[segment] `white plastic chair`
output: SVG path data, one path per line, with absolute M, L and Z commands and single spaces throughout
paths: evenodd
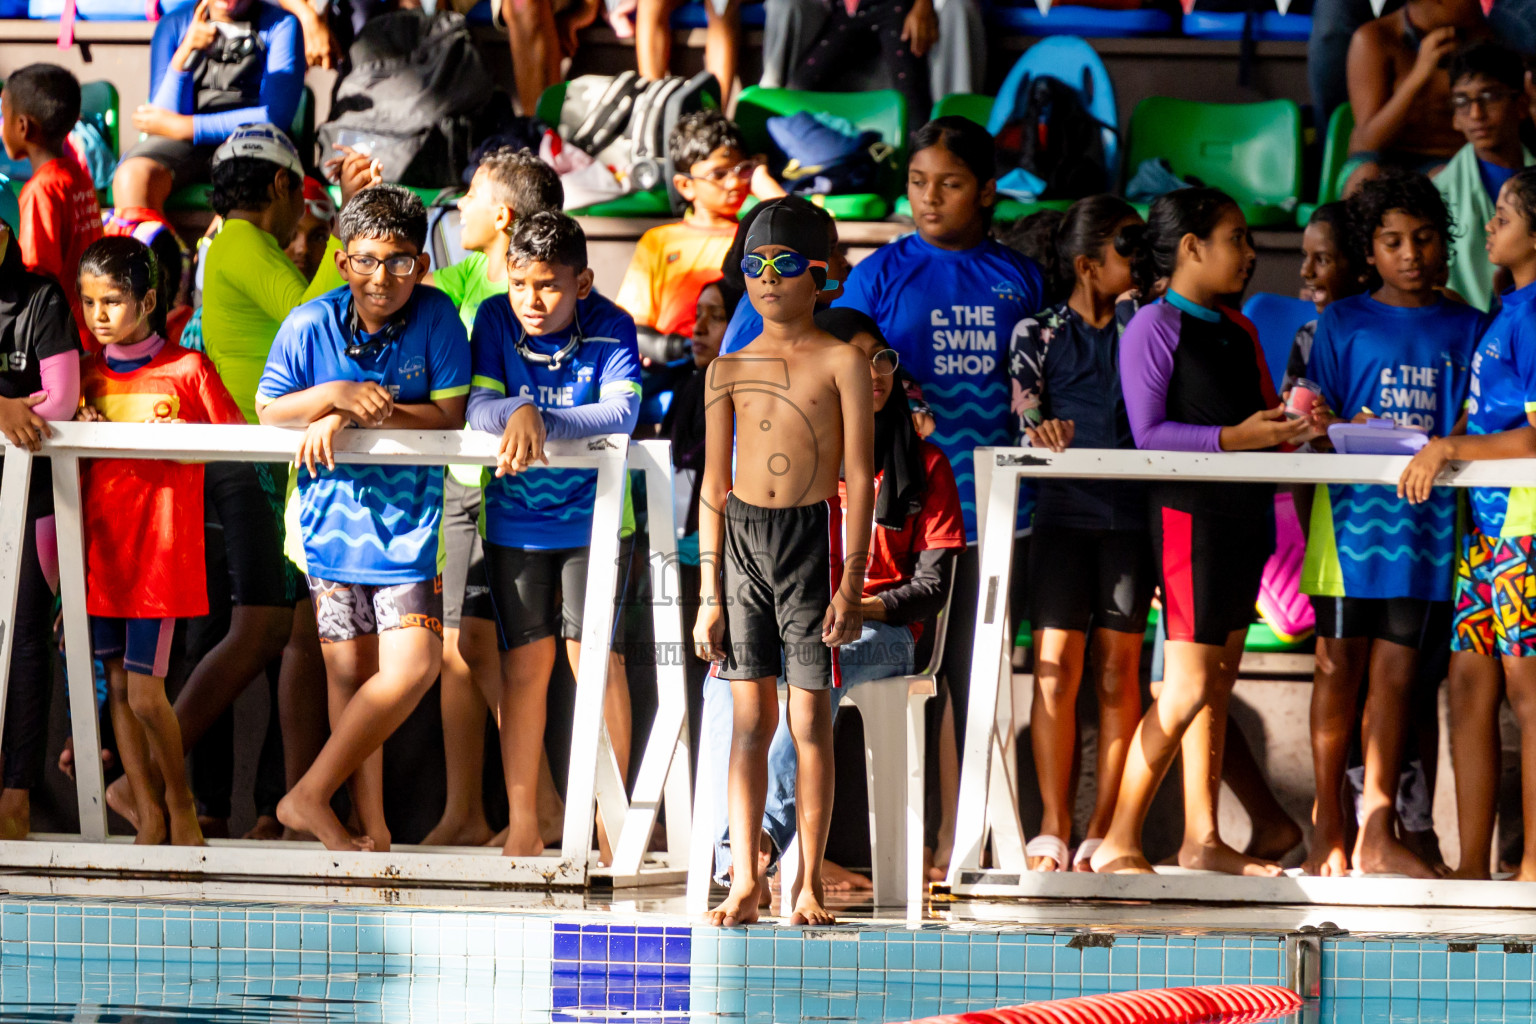
M 925 879 L 922 860 L 926 750 L 924 707 L 936 693 L 936 676 L 942 664 L 954 575 L 944 605 L 931 624 L 934 645 L 928 664 L 921 672 L 858 683 L 843 695 L 841 704 L 859 709 L 864 733 L 874 903 L 878 906 L 907 906 L 909 915 L 920 912 Z M 690 913 L 707 911 L 710 880 L 714 863 L 714 786 L 725 783 L 702 768 L 697 774 L 686 903 Z M 794 888 L 798 869 L 797 838 L 784 851 L 780 860 L 781 892 L 788 893 Z M 705 756 L 710 737 L 700 737 L 700 757 Z

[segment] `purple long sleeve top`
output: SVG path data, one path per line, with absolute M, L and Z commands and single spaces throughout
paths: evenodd
M 1181 321 L 1185 313 L 1203 320 L 1219 320 L 1220 314 L 1189 302 L 1170 292 L 1170 299 L 1149 304 L 1138 311 L 1127 326 L 1120 341 L 1121 381 L 1127 413 L 1137 447 L 1143 449 L 1207 452 L 1219 452 L 1222 427 L 1174 421 L 1167 417 L 1167 397 L 1174 370 L 1175 352 L 1179 344 Z

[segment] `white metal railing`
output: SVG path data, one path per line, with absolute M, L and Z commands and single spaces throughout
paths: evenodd
M 1010 675 L 1007 597 L 1013 568 L 1011 562 L 1020 479 L 1025 478 L 1117 479 L 1169 481 L 1396 484 L 1409 459 L 1403 456 L 1278 453 L 1202 453 L 1072 448 L 1060 453 L 1034 448 L 977 447 L 974 452 L 979 548 L 979 589 L 953 853 L 945 884 L 962 890 L 962 874 L 976 872 L 989 836 L 996 869 L 1017 875 L 1027 895 L 1055 894 L 1081 898 L 1084 885 L 1097 894 L 1130 898 L 1160 898 L 1150 889 L 1142 890 L 1134 880 L 1094 883 L 1029 877 L 1019 814 L 1013 740 L 1017 732 Z M 1436 482 L 1450 486 L 1536 486 L 1536 459 L 1452 463 Z M 1220 886 L 1203 899 L 1232 899 L 1235 892 Z M 1203 898 L 1196 888 L 1181 888 L 1181 898 Z M 1239 898 L 1254 898 L 1245 885 Z
M 657 657 L 658 711 L 629 799 L 602 720 L 617 573 L 625 476 L 631 464 L 646 475 L 652 564 L 655 641 L 661 653 L 683 650 L 680 618 L 669 441 L 634 442 L 622 433 L 546 444 L 550 468 L 594 468 L 598 475 L 561 854 L 514 861 L 482 851 L 427 853 L 409 847 L 386 855 L 324 852 L 298 844 L 219 843 L 200 850 L 104 845 L 107 835 L 95 688 L 86 600 L 80 480 L 80 460 L 110 456 L 188 461 L 290 462 L 303 432 L 272 427 L 67 422 L 51 424 L 54 434 L 38 454 L 52 461 L 81 842 L 48 840 L 0 843 L 0 863 L 18 867 L 80 867 L 311 878 L 376 878 L 409 881 L 581 884 L 587 879 L 596 802 L 614 844 L 614 880 L 637 880 L 662 801 L 666 801 L 669 850 L 661 860 L 669 872 L 685 871 L 690 829 L 689 739 L 684 669 L 680 657 Z M 494 465 L 498 439 L 482 432 L 348 430 L 338 436 L 335 457 L 339 463 Z M 4 712 L 32 455 L 0 442 L 4 458 L 0 489 L 0 720 Z

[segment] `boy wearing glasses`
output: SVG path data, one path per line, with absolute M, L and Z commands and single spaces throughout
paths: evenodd
M 711 924 L 729 927 L 758 920 L 763 883 L 759 875 L 761 826 L 769 784 L 767 754 L 778 720 L 777 680 L 782 673 L 788 685 L 787 721 L 797 754 L 796 813 L 800 863 L 798 891 L 785 895 L 793 924 L 827 924 L 834 919 L 825 906 L 823 862 L 830 821 L 833 782 L 831 689 L 842 684 L 837 648 L 861 637 L 863 591 L 873 515 L 873 395 L 870 356 L 819 328 L 814 321 L 817 294 L 826 284 L 830 247 L 824 223 L 805 200 L 782 199 L 766 204 L 747 232 L 742 263 L 749 298 L 764 320 L 762 334 L 741 351 L 716 359 L 706 372 L 706 457 L 700 504 L 700 609 L 693 636 L 700 658 L 715 663 L 711 673 L 731 683 L 734 715 L 728 794 L 733 881 L 728 897 L 708 915 Z M 846 488 L 847 521 L 843 523 L 838 489 L 840 467 Z
M 632 316 L 641 335 L 692 337 L 697 298 L 705 285 L 717 277 L 734 238 L 738 214 L 750 194 L 765 200 L 785 195 L 756 158 L 748 156 L 740 129 L 719 110 L 704 110 L 681 117 L 668 136 L 668 155 L 674 169 L 673 186 L 689 205 L 682 221 L 650 229 L 641 237 L 615 301 Z
M 278 819 L 288 828 L 313 834 L 332 850 L 389 850 L 390 836 L 383 813 L 381 744 L 407 717 L 438 675 L 442 654 L 442 561 L 443 467 L 335 464 L 333 438 L 346 427 L 455 431 L 463 426 L 470 380 L 470 351 L 454 303 L 434 289 L 416 287 L 428 271 L 426 208 L 405 189 L 382 184 L 360 191 L 340 213 L 338 266 L 348 285 L 296 308 L 278 332 L 255 399 L 261 424 L 305 429 L 297 458 L 303 548 L 326 669 L 332 718 L 332 734 L 312 766 L 277 807 Z M 330 808 L 332 794 L 349 778 L 363 835 L 350 836 Z
M 1492 303 L 1495 266 L 1487 259 L 1483 226 L 1491 220 L 1500 186 L 1534 159 L 1521 143 L 1520 126 L 1526 114 L 1524 63 L 1518 54 L 1494 42 L 1478 42 L 1460 51 L 1451 62 L 1451 104 L 1454 124 L 1467 141 L 1434 179 L 1458 228 L 1452 235 L 1448 287 L 1478 309 L 1487 312 Z
M 559 213 L 539 212 L 517 219 L 507 249 L 507 301 L 486 300 L 480 307 L 473 326 L 473 377 L 468 414 L 471 427 L 500 436 L 498 465 L 486 484 L 483 513 L 485 558 L 502 657 L 500 700 L 501 745 L 510 812 L 504 855 L 529 857 L 544 851 L 537 818 L 536 795 L 544 736 L 547 691 L 561 636 L 572 671 L 578 673 L 596 486 L 594 470 L 544 469 L 525 477 L 524 472 L 546 461 L 544 441 L 633 432 L 640 405 L 640 367 L 633 322 L 627 313 L 594 291 L 584 235 L 574 219 Z M 610 650 L 605 722 L 622 770 L 628 759 L 629 704 L 622 666 Z

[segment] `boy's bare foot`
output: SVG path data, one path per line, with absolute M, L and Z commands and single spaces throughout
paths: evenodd
M 543 841 L 538 832 L 537 823 L 526 823 L 514 822 L 513 825 L 521 826 L 532 824 L 532 828 L 508 826 L 503 846 L 503 855 L 513 857 L 521 856 L 525 857 L 542 855 L 545 848 Z
M 1222 841 L 1216 839 L 1215 843 L 1187 844 L 1181 847 L 1178 856 L 1178 864 L 1188 870 L 1199 870 L 1254 877 L 1276 877 L 1282 873 L 1281 867 L 1273 862 L 1263 861 L 1238 852 Z
M 273 841 L 283 839 L 285 831 L 282 825 L 274 815 L 260 815 L 255 824 L 242 838 L 249 840 Z
M 1403 831 L 1400 837 L 1402 844 L 1419 857 L 1438 877 L 1446 877 L 1450 870 L 1445 863 L 1440 848 L 1439 836 L 1432 828 L 1424 831 Z
M 158 806 L 152 805 L 147 807 L 139 808 L 135 816 L 140 823 L 136 828 L 135 845 L 161 845 L 168 839 L 168 833 L 164 816 Z
M 30 794 L 28 790 L 7 788 L 0 791 L 0 839 L 9 840 L 25 839 L 30 832 Z
M 198 815 L 197 820 L 201 834 L 206 838 L 229 839 L 229 823 L 227 818 L 220 818 Z
M 371 844 L 368 848 L 375 852 L 388 852 L 391 847 L 392 834 L 384 823 L 375 823 L 370 826 L 365 825 L 358 836 L 354 837 L 354 841 L 360 839 Z
M 171 844 L 177 846 L 191 846 L 198 847 L 207 846 L 194 805 L 190 803 L 182 810 L 170 810 L 168 814 Z
M 1278 861 L 1303 841 L 1303 833 L 1299 825 L 1288 816 L 1276 821 L 1267 821 L 1255 824 L 1244 854 L 1262 861 Z
M 106 788 L 105 795 L 107 804 L 110 809 L 124 819 L 138 832 L 140 827 L 138 806 L 128 777 L 123 775 Z
M 1307 850 L 1307 860 L 1300 869 L 1307 874 L 1327 878 L 1342 878 L 1349 874 L 1349 857 L 1344 850 L 1344 829 L 1318 822 L 1312 832 L 1312 849 Z
M 317 842 L 318 840 L 316 836 L 306 830 L 295 829 L 283 826 L 281 837 L 283 841 L 294 842 Z
M 280 802 L 277 808 L 277 817 L 283 825 L 296 831 L 310 833 L 328 849 L 335 851 L 368 851 L 372 849 L 372 840 L 366 836 L 354 837 L 347 832 L 327 802 L 313 798 L 299 787 L 295 787 Z
M 812 886 L 803 886 L 794 902 L 794 908 L 788 919 L 791 925 L 831 925 L 836 923 L 836 916 L 824 906 L 825 900 L 824 896 L 818 896 Z
M 706 913 L 705 918 L 706 922 L 717 927 L 731 927 L 758 922 L 760 915 L 760 898 L 759 887 L 755 880 L 745 885 L 733 884 L 726 898 L 715 908 Z
M 823 883 L 825 890 L 831 892 L 872 891 L 873 886 L 872 880 L 863 874 L 853 871 L 829 861 L 824 861 L 823 874 Z
M 1434 870 L 1398 840 L 1395 836 L 1378 829 L 1362 829 L 1356 843 L 1353 859 L 1355 867 L 1364 874 L 1380 874 L 1401 875 L 1413 878 L 1430 879 L 1440 877 Z
M 1117 845 L 1106 839 L 1094 853 L 1089 862 L 1092 870 L 1096 873 L 1121 874 L 1151 874 L 1155 871 L 1139 847 Z
M 482 846 L 492 839 L 493 835 L 492 831 L 482 816 L 478 820 L 462 822 L 443 818 L 419 843 L 424 846 Z

